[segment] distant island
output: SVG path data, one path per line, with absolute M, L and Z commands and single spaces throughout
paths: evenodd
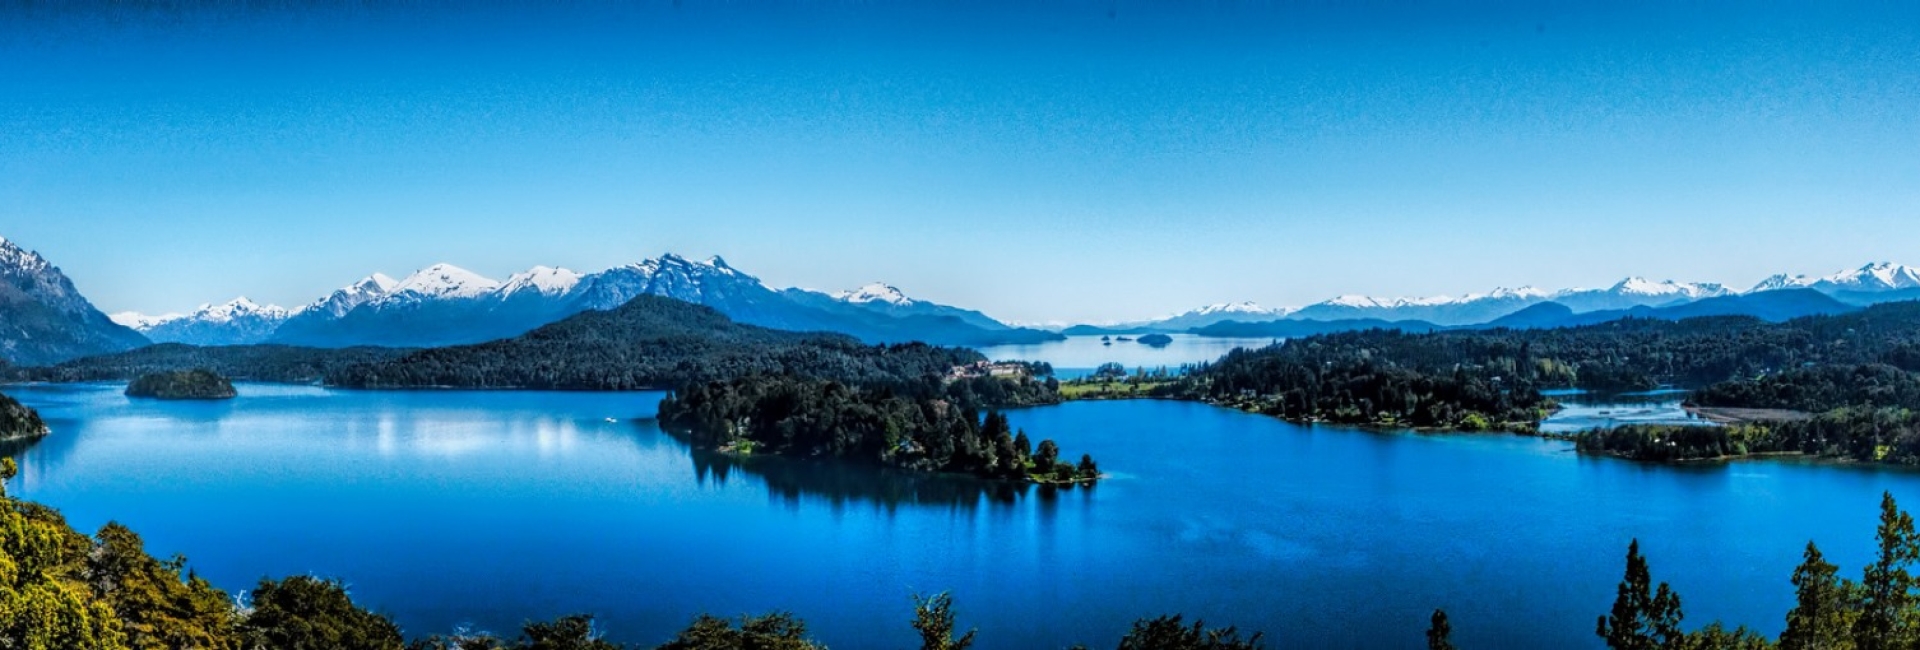
M 5 394 L 0 394 L 0 441 L 29 440 L 46 436 L 51 432 L 37 412 Z
M 1136 340 L 1138 343 L 1154 347 L 1164 347 L 1170 345 L 1174 339 L 1165 334 L 1155 333 L 1141 336 Z
M 125 392 L 126 396 L 169 400 L 215 400 L 236 398 L 238 393 L 229 379 L 206 368 L 182 371 L 160 372 L 144 374 L 130 382 Z

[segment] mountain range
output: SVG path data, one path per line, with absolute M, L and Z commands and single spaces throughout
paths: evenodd
M 1772 320 L 1843 311 L 1883 302 L 1920 299 L 1920 269 L 1882 262 L 1823 276 L 1775 275 L 1741 293 L 1721 285 L 1628 278 L 1603 289 L 1500 289 L 1457 297 L 1387 298 L 1347 295 L 1299 308 L 1271 309 L 1249 302 L 1217 304 L 1150 321 L 1069 327 L 1060 332 L 1008 325 L 977 311 L 916 299 L 883 282 L 834 293 L 793 288 L 777 289 L 717 258 L 693 260 L 669 254 L 591 274 L 540 266 L 499 281 L 447 264 L 434 265 L 397 280 L 377 272 L 295 309 L 259 304 L 244 297 L 183 313 L 153 317 L 132 313 L 103 315 L 46 259 L 0 237 L 0 361 L 21 365 L 41 365 L 163 342 L 210 346 L 266 343 L 329 348 L 366 346 L 419 348 L 469 344 L 514 337 L 583 312 L 612 310 L 640 296 L 658 296 L 710 307 L 736 322 L 780 330 L 838 332 L 868 343 L 924 342 L 972 347 L 1039 342 L 1076 334 L 1191 332 L 1206 335 L 1291 336 L 1359 328 L 1559 327 L 1628 317 L 1675 318 L 1708 315 L 1747 315 Z
M 437 264 L 398 280 L 376 273 L 294 310 L 258 305 L 243 298 L 221 305 L 208 305 L 191 314 L 150 317 L 127 312 L 114 318 L 155 341 L 210 345 L 269 343 L 332 348 L 357 346 L 428 347 L 469 344 L 511 337 L 583 312 L 612 310 L 642 295 L 667 297 L 711 307 L 738 322 L 784 330 L 840 332 L 870 343 L 928 342 L 966 347 L 1060 339 L 1057 333 L 1008 326 L 981 313 L 911 298 L 896 288 L 880 283 L 834 294 L 798 289 L 774 289 L 716 257 L 701 262 L 671 254 L 591 274 L 542 266 L 497 281 L 449 264 Z
M 1213 305 L 1155 320 L 1103 325 L 1079 325 L 1062 330 L 1069 334 L 1253 331 L 1248 328 L 1211 328 L 1222 323 L 1308 322 L 1322 325 L 1269 327 L 1262 331 L 1319 331 L 1331 323 L 1395 323 L 1444 328 L 1482 326 L 1499 323 L 1507 317 L 1529 312 L 1533 321 L 1556 309 L 1534 312 L 1535 306 L 1552 305 L 1571 315 L 1587 315 L 1577 321 L 1626 317 L 1681 317 L 1726 312 L 1777 320 L 1776 316 L 1792 317 L 1895 301 L 1920 299 L 1920 269 L 1882 261 L 1820 277 L 1776 275 L 1741 293 L 1720 284 L 1655 281 L 1633 276 L 1603 289 L 1570 289 L 1550 291 L 1529 287 L 1499 289 L 1457 297 L 1387 298 L 1347 295 L 1299 308 L 1267 309 L 1251 303 Z M 1826 300 L 1811 300 L 1801 291 L 1822 295 Z M 1705 302 L 1705 307 L 1686 310 L 1685 306 Z M 1766 296 L 1775 292 L 1789 292 L 1785 295 Z

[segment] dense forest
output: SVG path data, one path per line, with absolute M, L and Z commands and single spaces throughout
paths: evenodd
M 1773 420 L 1722 426 L 1633 425 L 1581 433 L 1576 442 L 1582 452 L 1618 456 L 1630 459 L 1661 462 L 1719 459 L 1758 454 L 1801 454 L 1848 461 L 1920 466 L 1920 419 L 1915 412 L 1904 408 L 1843 407 L 1802 419 Z
M 389 359 L 352 364 L 328 371 L 328 384 L 362 388 L 451 387 L 586 390 L 666 389 L 685 384 L 764 374 L 794 374 L 864 385 L 902 385 L 947 373 L 952 367 L 984 360 L 976 351 L 919 344 L 865 345 L 852 338 L 835 334 L 789 332 L 735 323 L 711 308 L 657 296 L 642 296 L 614 310 L 586 312 L 511 339 L 480 344 L 417 351 Z
M 37 438 L 48 434 L 48 428 L 37 412 L 5 394 L 0 394 L 0 440 L 10 440 L 32 438 Z
M 701 447 L 748 454 L 767 453 L 793 457 L 846 459 L 915 471 L 963 473 L 987 478 L 1065 483 L 1097 480 L 1099 472 L 1091 457 L 1083 455 L 1077 463 L 1063 456 L 1053 440 L 1041 440 L 1036 448 L 1024 432 L 1011 430 L 1005 416 L 993 411 L 981 417 L 979 408 L 1051 398 L 1055 393 L 1028 377 L 1015 381 L 987 378 L 983 385 L 996 387 L 996 394 L 981 395 L 967 382 L 922 384 L 905 391 L 887 387 L 857 387 L 834 381 L 786 376 L 754 376 L 687 386 L 661 402 L 659 416 L 662 426 Z
M 313 383 L 321 381 L 329 372 L 346 366 L 386 359 L 405 354 L 411 350 L 371 347 L 327 349 L 274 345 L 252 345 L 204 347 L 172 343 L 154 345 L 120 353 L 83 358 L 47 367 L 16 367 L 3 370 L 14 380 L 52 382 L 128 381 L 142 375 L 191 369 L 206 369 L 235 380 L 281 383 Z
M 126 396 L 169 400 L 213 400 L 234 398 L 238 394 L 230 380 L 210 370 L 204 369 L 160 372 L 144 374 L 131 381 L 125 391 Z
M 1397 330 L 1371 330 L 1311 336 L 1256 350 L 1238 350 L 1215 362 L 1189 368 L 1185 380 L 1160 389 L 1159 395 L 1201 400 L 1271 413 L 1292 419 L 1476 429 L 1490 427 L 1524 428 L 1553 406 L 1539 391 L 1560 387 L 1607 391 L 1642 390 L 1671 385 L 1707 386 L 1699 400 L 1725 406 L 1809 408 L 1865 403 L 1879 405 L 1920 393 L 1909 373 L 1920 368 L 1920 303 L 1887 303 L 1844 315 L 1806 317 L 1775 324 L 1748 317 L 1705 317 L 1679 321 L 1627 319 L 1576 328 L 1409 333 Z M 1830 385 L 1810 391 L 1816 380 Z

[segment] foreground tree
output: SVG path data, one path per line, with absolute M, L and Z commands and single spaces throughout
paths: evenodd
M 1791 581 L 1796 589 L 1796 606 L 1788 613 L 1786 627 L 1780 638 L 1781 650 L 1845 650 L 1853 647 L 1850 632 L 1856 613 L 1850 601 L 1850 592 L 1858 587 L 1837 577 L 1837 567 L 1827 561 L 1814 543 L 1809 541 L 1805 550 L 1803 563 L 1795 570 Z
M 943 592 L 930 597 L 912 596 L 915 603 L 915 615 L 912 625 L 922 637 L 922 650 L 965 650 L 973 645 L 977 630 L 970 630 L 957 640 L 953 636 L 956 629 L 952 598 L 949 592 Z
M 55 511 L 37 505 L 10 499 L 0 484 L 0 647 L 42 650 L 120 650 L 128 648 L 120 620 L 109 603 L 96 597 L 86 584 L 80 568 L 89 545 L 85 537 L 75 533 Z M 11 458 L 0 458 L 0 481 L 12 479 L 18 469 Z
M 1913 517 L 1900 510 L 1891 493 L 1883 493 L 1880 523 L 1877 531 L 1878 549 L 1875 562 L 1864 569 L 1859 617 L 1853 627 L 1854 644 L 1861 650 L 1884 650 L 1914 647 L 1920 639 L 1915 633 L 1916 582 L 1909 569 L 1920 556 L 1920 539 L 1916 535 Z
M 1232 627 L 1213 629 L 1206 628 L 1203 621 L 1196 620 L 1191 626 L 1184 625 L 1182 615 L 1174 615 L 1145 620 L 1137 621 L 1130 632 L 1120 641 L 1119 650 L 1254 650 L 1260 648 L 1261 633 L 1255 633 L 1249 638 L 1242 639 L 1237 629 Z
M 293 576 L 280 581 L 262 580 L 252 595 L 252 608 L 241 628 L 242 641 L 247 648 L 271 648 L 275 650 L 398 650 L 405 645 L 399 629 L 389 618 L 355 606 L 342 583 L 308 576 Z
M 750 648 L 754 650 L 825 650 L 824 646 L 818 645 L 806 637 L 806 627 L 804 622 L 788 613 L 775 613 L 759 617 L 743 616 L 737 627 L 729 620 L 703 614 L 672 640 L 661 646 L 657 650 L 738 650 Z
M 1619 585 L 1611 614 L 1600 618 L 1596 632 L 1612 650 L 1649 650 L 1680 647 L 1685 638 L 1679 627 L 1683 616 L 1678 595 L 1664 581 L 1654 590 L 1648 564 L 1640 552 L 1636 538 L 1630 544 L 1623 581 Z
M 1426 634 L 1428 650 L 1455 650 L 1455 646 L 1450 642 L 1451 626 L 1447 616 L 1443 610 L 1436 609 L 1431 616 L 1429 629 Z

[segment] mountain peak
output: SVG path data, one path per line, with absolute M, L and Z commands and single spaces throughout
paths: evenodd
M 469 298 L 478 296 L 501 287 L 500 283 L 453 265 L 445 263 L 439 263 L 416 272 L 400 282 L 389 291 L 394 294 L 405 294 L 433 298 Z
M 262 306 L 243 296 L 225 303 L 217 305 L 212 304 L 202 305 L 195 313 L 188 317 L 197 320 L 221 323 L 244 317 L 258 317 L 270 320 L 281 320 L 289 315 L 289 311 L 281 307 L 272 305 Z
M 916 302 L 897 288 L 882 282 L 873 282 L 851 291 L 843 291 L 833 294 L 833 298 L 844 302 L 860 304 L 876 302 L 897 305 L 906 305 Z
M 502 297 L 510 296 L 522 291 L 531 290 L 536 291 L 543 295 L 558 295 L 566 293 L 578 285 L 584 275 L 564 268 L 536 266 L 527 271 L 515 274 L 497 290 Z

